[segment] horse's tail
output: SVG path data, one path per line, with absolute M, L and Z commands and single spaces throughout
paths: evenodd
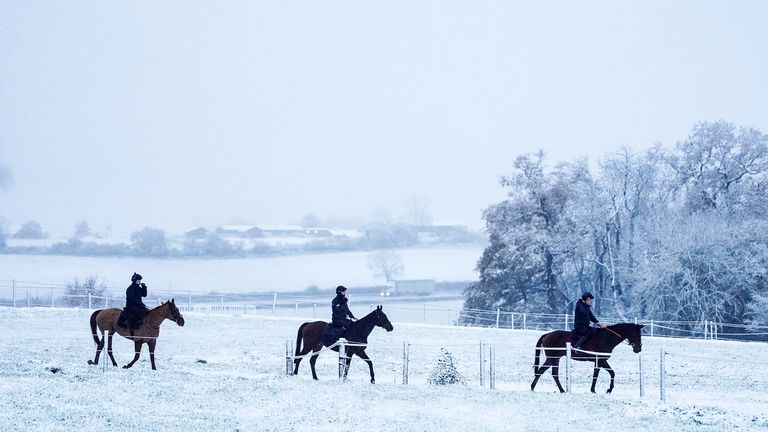
M 97 327 L 96 319 L 97 315 L 103 310 L 97 310 L 92 313 L 92 314 L 90 318 L 90 325 L 92 333 L 92 336 L 97 346 L 100 344 L 100 339 L 98 338 Z
M 305 326 L 310 323 L 303 323 L 299 328 L 297 334 L 296 341 L 296 345 L 295 356 L 299 356 L 300 355 L 301 347 L 303 336 L 303 330 Z
M 539 365 L 540 354 L 542 350 L 543 344 L 543 340 L 545 335 L 542 335 L 538 340 L 536 346 L 535 353 L 534 370 L 538 369 Z

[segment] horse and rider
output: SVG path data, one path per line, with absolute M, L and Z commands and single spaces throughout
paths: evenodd
M 146 305 L 143 303 L 142 298 L 147 296 L 147 286 L 142 281 L 143 277 L 137 273 L 133 273 L 131 280 L 131 284 L 126 290 L 126 305 L 122 312 L 118 321 L 118 325 L 128 328 L 131 335 L 133 335 L 135 330 L 140 327 L 149 311 Z

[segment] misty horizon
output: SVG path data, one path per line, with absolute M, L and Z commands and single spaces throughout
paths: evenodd
M 768 67 L 767 4 L 755 2 L 559 2 L 547 5 L 490 1 L 478 4 L 457 2 L 319 3 L 282 4 L 238 2 L 212 7 L 205 3 L 161 4 L 140 1 L 126 4 L 12 2 L 0 6 L 0 218 L 13 226 L 35 219 L 52 235 L 67 235 L 84 219 L 96 233 L 110 226 L 114 233 L 129 233 L 149 225 L 172 232 L 231 223 L 289 224 L 313 214 L 321 220 L 403 220 L 415 200 L 425 206 L 432 220 L 458 222 L 480 231 L 484 209 L 506 198 L 498 179 L 512 170 L 515 156 L 544 149 L 551 164 L 586 157 L 593 162 L 624 147 L 640 152 L 658 143 L 668 147 L 686 138 L 696 122 L 724 120 L 768 132 L 768 108 L 763 73 Z

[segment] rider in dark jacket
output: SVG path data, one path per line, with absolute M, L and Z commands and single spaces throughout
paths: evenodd
M 147 297 L 147 288 L 145 284 L 141 282 L 142 276 L 136 273 L 134 273 L 131 279 L 132 283 L 126 290 L 126 305 L 124 309 L 127 316 L 126 323 L 132 334 L 134 329 L 138 328 L 149 311 L 149 310 L 143 302 L 142 297 Z
M 347 288 L 343 286 L 338 286 L 336 289 L 336 296 L 332 301 L 332 325 L 342 329 L 342 332 L 348 330 L 352 322 L 349 318 L 356 319 L 348 307 Z
M 592 329 L 589 322 L 595 323 L 599 328 L 605 328 L 599 322 L 592 312 L 591 309 L 594 297 L 590 292 L 586 292 L 582 295 L 581 299 L 576 302 L 574 313 L 574 328 L 572 332 L 574 339 L 578 336 L 579 338 L 577 342 L 573 345 L 573 348 L 579 348 L 583 343 L 587 341 L 592 334 Z

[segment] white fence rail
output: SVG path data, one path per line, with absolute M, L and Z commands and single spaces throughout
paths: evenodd
M 430 324 L 492 327 L 509 329 L 540 330 L 569 329 L 573 317 L 568 314 L 524 313 L 496 310 L 463 309 L 460 297 L 435 301 L 423 297 L 401 298 L 366 296 L 352 296 L 350 303 L 352 310 L 384 304 L 391 321 Z M 174 297 L 181 311 L 235 314 L 254 314 L 322 319 L 326 319 L 330 314 L 329 310 L 330 298 L 326 295 L 270 293 L 224 293 L 183 290 L 166 290 L 150 287 L 150 295 L 145 302 L 149 305 Z M 13 280 L 0 280 L 0 306 L 21 307 L 62 307 L 103 308 L 124 306 L 125 288 L 99 287 L 89 292 L 79 291 L 75 295 L 66 285 Z M 750 326 L 717 322 L 713 320 L 687 321 L 668 321 L 638 318 L 633 318 L 635 322 L 646 324 L 645 334 L 652 336 L 679 337 L 721 340 L 753 340 L 768 341 L 768 326 Z M 604 322 L 618 322 L 626 320 L 615 317 L 601 317 Z

